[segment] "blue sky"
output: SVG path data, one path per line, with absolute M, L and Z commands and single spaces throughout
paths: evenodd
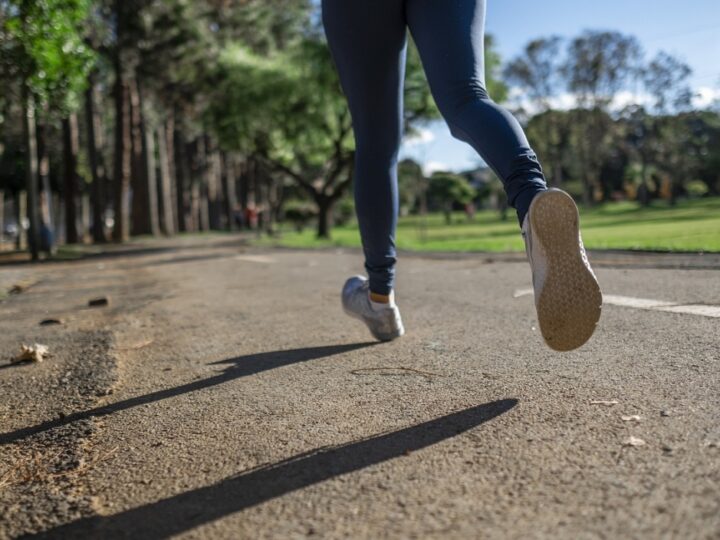
M 497 48 L 505 62 L 520 53 L 527 42 L 534 38 L 556 34 L 565 37 L 572 37 L 587 29 L 616 30 L 636 36 L 649 57 L 661 50 L 671 53 L 686 62 L 694 71 L 690 82 L 694 89 L 720 90 L 720 0 L 714 0 L 523 0 L 488 0 L 486 30 L 495 36 Z M 432 169 L 443 168 L 461 170 L 482 163 L 469 145 L 453 140 L 442 121 L 427 126 L 422 138 L 428 142 L 412 141 L 403 145 L 402 156 L 410 156 Z

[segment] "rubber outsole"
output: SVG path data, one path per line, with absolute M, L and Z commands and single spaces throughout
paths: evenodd
M 577 207 L 569 195 L 559 190 L 549 190 L 538 195 L 534 198 L 529 211 L 530 226 L 534 242 L 539 242 L 547 258 L 546 276 L 540 293 L 536 300 L 536 305 L 540 330 L 547 345 L 556 351 L 569 351 L 584 345 L 593 334 L 600 319 L 602 303 L 602 294 L 596 278 L 584 262 L 580 251 L 579 218 Z
M 389 334 L 380 334 L 374 331 L 369 323 L 365 319 L 365 318 L 347 309 L 343 305 L 343 310 L 345 314 L 351 317 L 363 322 L 366 326 L 370 332 L 373 337 L 379 341 L 383 342 L 387 342 L 392 341 L 401 337 L 405 334 L 404 327 L 402 327 L 396 332 Z

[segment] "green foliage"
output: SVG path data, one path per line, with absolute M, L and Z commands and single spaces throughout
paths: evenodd
M 400 212 L 404 215 L 413 211 L 417 205 L 419 200 L 428 189 L 428 181 L 423 174 L 421 166 L 412 160 L 407 159 L 400 162 L 398 166 L 398 187 Z
M 333 150 L 332 134 L 349 127 L 349 120 L 328 52 L 317 42 L 307 40 L 293 50 L 278 53 L 268 58 L 258 56 L 240 45 L 229 46 L 221 55 L 217 78 L 222 81 L 217 96 L 208 108 L 208 119 L 217 132 L 223 145 L 231 149 L 241 149 L 249 153 L 261 154 L 290 166 L 299 153 L 307 166 L 319 169 Z
M 465 177 L 455 174 L 439 172 L 432 175 L 429 181 L 428 195 L 431 201 L 432 201 L 444 210 L 448 224 L 450 222 L 452 207 L 455 204 L 468 204 L 475 198 L 476 192 Z
M 284 215 L 285 219 L 291 222 L 297 231 L 302 231 L 312 219 L 316 216 L 316 212 L 312 204 L 306 201 L 296 199 L 292 199 L 285 202 L 284 207 Z
M 334 223 L 338 225 L 346 225 L 352 221 L 355 217 L 355 207 L 353 197 L 344 197 L 339 200 L 334 209 Z
M 266 56 L 277 51 L 285 50 L 294 46 L 301 37 L 309 32 L 311 15 L 313 6 L 311 0 L 224 0 L 220 2 L 210 2 L 204 8 L 221 43 L 242 43 L 256 54 Z
M 405 108 L 404 112 L 405 128 L 408 133 L 412 133 L 414 124 L 418 120 L 426 120 L 440 118 L 440 113 L 430 92 L 418 50 L 413 40 L 409 39 L 407 55 L 404 85 L 404 102 Z
M 693 180 L 687 183 L 686 189 L 690 197 L 697 198 L 702 197 L 708 194 L 709 190 L 707 185 L 703 182 L 699 180 Z
M 567 79 L 569 90 L 575 93 L 581 105 L 589 107 L 607 107 L 618 91 L 627 83 L 628 77 L 638 71 L 641 55 L 641 48 L 635 37 L 617 32 L 599 31 L 587 31 L 572 40 L 569 46 L 567 62 L 562 68 Z
M 527 94 L 542 111 L 550 108 L 550 99 L 558 93 L 560 86 L 562 60 L 560 53 L 561 38 L 557 36 L 546 38 L 534 39 L 527 44 L 522 54 L 509 62 L 503 73 L 508 82 L 515 84 Z
M 508 87 L 501 77 L 501 57 L 495 49 L 494 38 L 491 34 L 485 34 L 485 80 L 486 88 L 490 97 L 497 102 L 502 102 L 506 100 L 508 95 Z
M 692 70 L 688 65 L 667 53 L 660 51 L 650 62 L 643 71 L 643 79 L 646 88 L 653 97 L 655 110 L 660 113 L 666 113 L 670 109 L 686 109 L 691 102 L 692 92 L 686 81 Z
M 91 0 L 10 0 L 2 3 L 2 75 L 16 78 L 24 83 L 35 96 L 39 103 L 48 105 L 49 109 L 64 113 L 77 108 L 79 95 L 84 88 L 87 74 L 94 63 L 94 54 L 83 40 L 83 24 L 87 19 L 92 4 Z

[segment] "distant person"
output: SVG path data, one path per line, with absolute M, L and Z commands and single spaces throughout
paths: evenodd
M 254 230 L 258 229 L 259 219 L 259 213 L 257 208 L 253 202 L 249 202 L 245 210 L 245 221 L 246 225 L 250 230 Z
M 531 268 L 539 323 L 545 342 L 555 350 L 571 350 L 584 344 L 592 335 L 600 316 L 602 295 L 580 239 L 578 209 L 570 196 L 561 190 L 547 188 L 540 164 L 516 118 L 490 100 L 485 87 L 484 62 L 485 0 L 322 0 L 324 28 L 350 108 L 356 143 L 354 184 L 356 208 L 369 280 L 359 275 L 348 279 L 342 291 L 342 305 L 348 314 L 365 322 L 376 339 L 387 341 L 403 336 L 404 329 L 393 293 L 396 261 L 395 234 L 398 213 L 397 162 L 403 127 L 403 87 L 408 27 L 417 45 L 434 98 L 454 137 L 471 144 L 503 182 L 509 203 L 517 212 Z
M 473 221 L 476 213 L 476 206 L 474 202 L 469 202 L 465 204 L 464 209 L 466 216 L 468 221 Z

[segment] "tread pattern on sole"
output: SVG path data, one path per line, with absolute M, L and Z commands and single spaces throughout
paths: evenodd
M 576 205 L 570 196 L 559 190 L 550 190 L 537 196 L 533 201 L 529 214 L 530 224 L 534 241 L 539 244 L 547 259 L 547 268 L 543 286 L 536 303 L 539 325 L 544 339 L 551 348 L 560 351 L 568 351 L 578 348 L 588 341 L 594 332 L 600 318 L 602 302 L 602 296 L 598 282 L 583 260 L 580 249 L 579 217 Z

